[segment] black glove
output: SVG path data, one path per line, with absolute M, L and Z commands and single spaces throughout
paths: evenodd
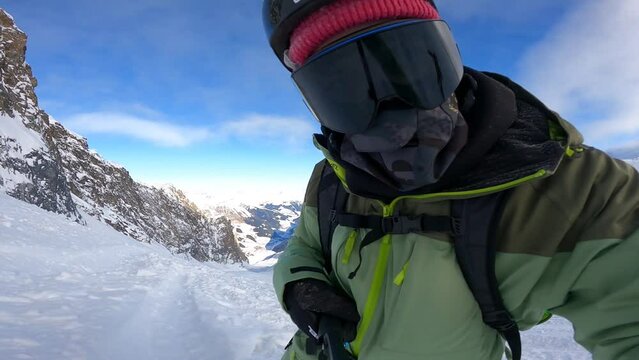
M 342 323 L 344 341 L 351 341 L 355 339 L 357 324 L 360 319 L 355 302 L 354 301 L 338 293 L 334 287 L 323 281 L 312 279 L 303 279 L 287 284 L 285 288 L 284 297 L 284 301 L 291 318 L 301 331 L 318 342 L 320 342 L 319 333 L 319 323 L 322 315 L 328 315 L 340 319 Z

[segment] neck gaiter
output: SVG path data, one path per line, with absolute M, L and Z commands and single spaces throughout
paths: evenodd
M 412 108 L 392 108 L 381 111 L 372 126 L 363 132 L 345 136 L 340 149 L 340 155 L 343 160 L 364 171 L 398 191 L 407 192 L 435 183 L 439 180 L 465 145 L 468 137 L 468 127 L 464 118 L 459 110 L 456 97 L 454 95 L 439 107 L 431 110 L 424 110 Z

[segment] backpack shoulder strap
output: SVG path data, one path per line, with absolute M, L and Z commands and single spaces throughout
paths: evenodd
M 334 172 L 328 161 L 325 161 L 321 176 L 317 194 L 319 234 L 326 272 L 330 274 L 332 272 L 331 253 L 331 244 L 334 231 L 337 226 L 337 214 L 345 208 L 348 195 L 342 184 Z
M 497 247 L 496 230 L 503 211 L 507 195 L 504 191 L 489 195 L 470 199 L 452 200 L 452 214 L 456 221 L 454 234 L 456 257 L 464 277 L 475 298 L 481 310 L 484 323 L 496 330 L 507 341 L 513 360 L 519 360 L 521 356 L 521 341 L 518 327 L 503 303 L 495 273 L 495 262 Z
M 452 200 L 452 231 L 455 241 L 456 257 L 464 277 L 481 311 L 484 323 L 497 331 L 508 343 L 513 360 L 521 360 L 521 340 L 518 326 L 503 304 L 495 273 L 495 260 L 497 248 L 496 231 L 508 193 L 503 191 L 491 195 L 468 199 Z M 331 244 L 333 233 L 338 223 L 338 216 L 345 210 L 348 194 L 326 160 L 321 175 L 317 196 L 319 232 L 325 266 L 328 273 L 332 273 L 331 252 Z

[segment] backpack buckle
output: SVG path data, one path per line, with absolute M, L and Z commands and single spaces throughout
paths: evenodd
M 335 209 L 331 209 L 329 213 L 329 221 L 330 223 L 334 223 L 336 221 L 337 217 L 337 211 Z
M 452 218 L 451 216 L 451 234 L 454 236 L 458 236 L 463 234 L 464 232 L 464 228 L 463 224 L 462 219 L 453 216 Z
M 487 312 L 483 314 L 483 318 L 484 322 L 499 332 L 504 333 L 512 329 L 517 327 L 516 323 L 512 318 L 509 312 L 505 310 L 494 310 L 496 311 Z
M 415 232 L 418 232 L 422 230 L 422 218 L 418 216 L 411 217 L 407 216 L 394 216 L 390 217 L 386 217 L 382 218 L 381 225 L 381 229 L 384 234 L 407 234 Z

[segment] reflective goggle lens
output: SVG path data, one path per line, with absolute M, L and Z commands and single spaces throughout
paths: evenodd
M 311 109 L 323 125 L 335 131 L 346 133 L 359 133 L 369 126 L 380 104 L 385 101 L 398 100 L 416 108 L 431 109 L 440 105 L 450 97 L 458 85 L 463 75 L 463 67 L 458 50 L 447 24 L 442 21 L 419 20 L 398 23 L 378 28 L 335 45 L 309 59 L 307 63 L 292 74 L 293 79 Z

